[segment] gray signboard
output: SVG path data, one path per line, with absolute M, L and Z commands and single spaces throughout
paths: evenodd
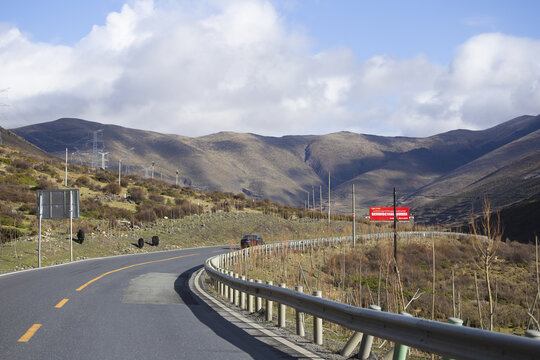
M 72 209 L 72 218 L 75 219 L 79 218 L 79 189 L 59 189 L 57 190 L 37 190 L 37 213 L 40 214 L 40 197 L 41 199 L 42 213 L 41 219 L 70 219 L 70 209 Z M 70 204 L 70 197 L 71 199 L 71 207 Z

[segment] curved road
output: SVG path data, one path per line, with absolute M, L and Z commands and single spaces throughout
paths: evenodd
M 227 246 L 212 247 L 114 257 L 82 261 L 38 270 L 10 274 L 0 277 L 0 359 L 211 359 L 292 358 L 287 354 L 268 345 L 228 322 L 189 289 L 188 281 L 192 273 L 200 268 L 208 257 L 227 251 Z

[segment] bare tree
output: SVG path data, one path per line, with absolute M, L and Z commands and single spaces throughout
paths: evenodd
M 491 210 L 491 205 L 486 195 L 483 202 L 483 207 L 478 224 L 474 219 L 474 213 L 472 217 L 473 245 L 476 254 L 476 258 L 475 262 L 477 266 L 483 273 L 488 294 L 489 312 L 490 330 L 493 331 L 494 315 L 494 306 L 491 288 L 490 271 L 493 264 L 497 257 L 497 252 L 502 236 L 501 222 L 499 213 L 496 214 L 496 218 L 493 222 Z

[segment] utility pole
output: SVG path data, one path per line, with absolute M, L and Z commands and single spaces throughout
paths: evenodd
M 396 189 L 395 186 L 393 190 L 394 210 L 394 259 L 397 267 L 397 219 L 396 200 Z
M 309 191 L 306 191 L 307 195 L 307 210 L 309 211 L 310 206 L 309 197 Z
M 68 162 L 68 148 L 66 148 L 66 152 L 65 165 L 65 184 L 64 182 L 65 187 L 69 186 L 67 184 L 67 176 L 68 168 L 67 170 Z
M 119 161 L 118 176 L 118 184 L 121 185 L 121 164 L 122 160 L 120 158 Z
M 352 187 L 352 213 L 353 229 L 352 233 L 353 239 L 353 248 L 355 247 L 356 237 L 355 218 L 355 186 L 353 182 Z
M 323 210 L 322 195 L 322 185 L 320 185 L 320 210 L 321 216 L 322 218 Z
M 331 211 L 330 207 L 331 201 L 331 194 L 330 196 L 331 191 L 330 186 L 331 186 L 330 179 L 330 170 L 328 173 L 328 224 L 330 224 L 330 219 Z
M 314 186 L 312 186 L 312 202 L 313 200 L 312 207 L 313 211 L 315 211 L 315 199 L 314 190 Z

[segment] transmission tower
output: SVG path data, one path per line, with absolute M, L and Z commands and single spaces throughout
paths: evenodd
M 99 153 L 101 156 L 101 169 L 106 169 L 106 163 L 108 160 L 107 158 L 106 160 L 106 155 L 110 154 L 108 153 L 110 152 L 99 152 Z
M 92 168 L 97 168 L 99 163 L 98 156 L 99 152 L 103 150 L 104 148 L 104 144 L 102 134 L 103 136 L 103 129 L 99 129 L 99 130 L 93 132 L 92 153 L 92 162 L 91 164 Z M 102 144 L 99 148 L 98 144 Z

